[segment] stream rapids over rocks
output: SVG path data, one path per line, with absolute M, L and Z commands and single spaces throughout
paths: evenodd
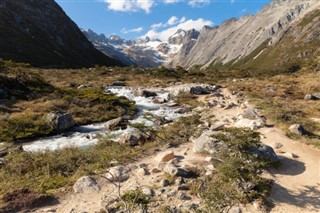
M 128 122 L 132 124 L 137 123 L 142 123 L 148 127 L 157 128 L 161 125 L 172 122 L 183 116 L 187 116 L 190 114 L 172 100 L 180 93 L 183 92 L 189 92 L 195 94 L 204 94 L 216 90 L 216 86 L 211 86 L 199 84 L 188 84 L 186 85 L 177 85 L 164 88 L 149 88 L 137 87 L 115 86 L 105 86 L 105 93 L 112 93 L 118 96 L 123 96 L 135 102 L 139 110 L 137 116 Z M 109 122 L 104 122 L 76 127 L 62 134 L 37 139 L 23 146 L 23 150 L 30 152 L 40 152 L 48 150 L 51 151 L 67 147 L 74 147 L 85 148 L 97 144 L 99 141 L 99 136 L 108 136 L 115 141 L 118 141 L 121 136 L 129 135 L 139 130 L 129 125 L 125 129 L 115 130 L 109 130 L 105 127 Z M 150 115 L 160 121 L 160 123 L 150 118 Z

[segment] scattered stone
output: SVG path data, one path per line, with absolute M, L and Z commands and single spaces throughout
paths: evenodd
M 315 93 L 312 95 L 318 99 L 320 99 L 320 93 Z
M 49 113 L 47 116 L 47 118 L 52 127 L 59 132 L 64 131 L 73 127 L 74 127 L 75 123 L 75 122 L 71 114 L 67 113 Z
M 269 145 L 262 144 L 261 146 L 257 148 L 255 147 L 256 148 L 251 148 L 250 151 L 255 154 L 256 154 L 261 157 L 263 158 L 267 158 L 268 159 L 272 162 L 278 162 L 279 160 L 275 152 L 272 147 L 268 146 Z
M 145 170 L 148 166 L 148 164 L 144 163 L 140 164 L 139 163 L 139 168 L 145 168 Z
M 166 187 L 170 185 L 170 184 L 169 180 L 165 179 L 161 181 L 160 182 L 160 186 L 162 187 Z
M 155 194 L 154 190 L 147 188 L 142 188 L 141 192 L 146 195 L 150 197 L 153 197 Z
M 228 213 L 241 213 L 242 212 L 240 208 L 236 206 L 231 207 L 228 211 Z
M 286 152 L 282 155 L 288 158 L 295 159 L 293 158 L 298 158 L 298 156 L 294 154 L 289 152 Z
M 122 117 L 118 117 L 120 118 L 117 118 L 110 120 L 106 122 L 105 127 L 107 130 L 113 130 L 118 127 L 122 124 L 123 124 L 124 119 Z
M 274 149 L 279 149 L 284 146 L 280 143 L 275 143 L 274 145 Z
M 149 175 L 150 173 L 146 170 L 148 169 L 143 168 L 139 168 L 137 171 L 137 175 L 138 174 L 142 176 Z
M 166 105 L 169 107 L 174 107 L 179 106 L 179 104 L 174 102 L 171 102 Z
M 227 147 L 225 144 L 213 137 L 211 136 L 216 132 L 210 131 L 205 131 L 199 138 L 195 139 L 191 139 L 191 140 L 193 143 L 193 152 L 196 153 L 204 153 L 202 152 L 216 153 L 222 150 L 227 149 Z
M 105 173 L 104 177 L 106 177 L 109 181 L 122 182 L 123 182 L 129 179 L 129 175 L 130 169 L 126 167 L 122 166 L 117 166 L 109 168 L 107 173 Z
M 213 157 L 206 157 L 205 160 L 207 162 L 212 162 L 213 161 Z
M 294 134 L 300 135 L 304 135 L 305 134 L 305 130 L 303 126 L 300 124 L 294 124 L 289 127 L 289 131 Z
M 237 106 L 236 104 L 232 102 L 233 103 L 228 104 L 225 108 L 226 110 L 231 109 Z
M 157 93 L 155 92 L 149 91 L 147 90 L 143 90 L 142 92 L 142 96 L 146 97 L 147 98 L 152 97 L 156 97 L 157 95 Z
M 6 164 L 6 160 L 4 158 L 0 158 L 0 168 Z
M 162 171 L 157 168 L 153 168 L 151 171 L 153 174 L 158 173 L 160 173 Z
M 179 187 L 178 185 L 178 190 L 181 191 L 188 191 L 189 189 L 189 187 L 185 185 L 180 185 Z
M 80 85 L 76 88 L 79 89 L 88 88 L 93 87 L 93 84 L 82 84 L 84 85 Z
M 162 104 L 167 102 L 167 100 L 165 98 L 161 97 L 155 97 L 153 102 L 157 104 Z
M 175 184 L 177 185 L 181 185 L 186 183 L 184 179 L 185 178 L 179 177 L 175 180 Z
M 77 180 L 73 187 L 74 192 L 77 193 L 86 193 L 98 191 L 100 190 L 100 188 L 97 184 L 95 180 L 88 176 L 84 176 Z
M 132 146 L 141 145 L 145 143 L 146 142 L 146 138 L 145 137 L 142 133 L 138 132 L 133 132 L 131 133 L 125 134 L 120 137 L 118 142 L 121 144 L 125 144 L 127 143 L 131 145 Z
M 216 123 L 213 125 L 211 125 L 209 129 L 212 131 L 218 131 L 223 129 L 225 125 L 224 123 Z
M 116 160 L 114 159 L 112 160 L 111 160 L 109 164 L 112 166 L 118 165 L 120 163 Z
M 204 86 L 195 86 L 190 88 L 190 93 L 194 95 L 203 95 L 210 94 L 212 91 L 210 87 L 206 86 L 202 87 Z
M 156 160 L 159 162 L 167 162 L 175 158 L 174 152 L 171 150 L 169 151 L 163 152 L 159 154 L 158 155 L 157 157 L 156 155 Z
M 117 86 L 122 87 L 126 86 L 126 83 L 122 81 L 116 81 L 112 83 L 112 86 Z
M 173 189 L 169 191 L 165 194 L 169 197 L 172 197 L 177 195 L 177 191 Z
M 178 193 L 178 199 L 185 201 L 187 200 L 191 200 L 191 197 L 184 193 L 180 193 L 179 195 Z
M 320 99 L 320 95 L 318 92 L 317 94 L 313 95 L 315 94 L 306 94 L 304 98 L 306 100 L 319 100 Z

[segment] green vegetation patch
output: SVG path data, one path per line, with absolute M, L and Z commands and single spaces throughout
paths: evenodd
M 220 212 L 225 208 L 240 203 L 248 203 L 257 200 L 262 200 L 269 195 L 272 183 L 271 181 L 263 178 L 258 175 L 264 170 L 273 164 L 270 160 L 260 157 L 252 151 L 254 148 L 258 148 L 261 146 L 259 133 L 246 129 L 230 128 L 224 130 L 224 133 L 212 135 L 216 138 L 222 141 L 227 145 L 228 149 L 227 149 L 212 156 L 216 159 L 214 166 L 216 169 L 213 175 L 202 179 L 192 189 L 193 193 L 199 194 L 206 202 L 206 207 L 209 212 Z

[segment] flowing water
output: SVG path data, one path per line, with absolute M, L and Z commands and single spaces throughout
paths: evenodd
M 137 131 L 129 125 L 127 129 L 114 131 L 108 131 L 105 127 L 106 122 L 103 123 L 100 123 L 76 127 L 68 132 L 58 135 L 37 139 L 23 146 L 23 150 L 31 152 L 39 152 L 47 150 L 55 150 L 67 147 L 75 147 L 84 148 L 99 143 L 99 136 L 109 136 L 116 141 L 122 134 L 129 134 L 134 131 Z M 142 88 L 124 87 L 107 87 L 106 91 L 116 94 L 118 96 L 123 96 L 135 102 L 139 110 L 138 116 L 129 122 L 132 123 L 144 123 L 145 125 L 157 128 L 157 124 L 149 119 L 145 119 L 146 115 L 151 115 L 163 118 L 168 121 L 173 121 L 187 114 L 178 112 L 182 109 L 180 107 L 174 106 L 174 102 L 169 97 L 179 94 L 179 89 L 156 89 L 157 97 L 168 101 L 164 103 L 155 103 L 155 97 L 147 97 L 136 95 L 137 91 L 142 90 Z

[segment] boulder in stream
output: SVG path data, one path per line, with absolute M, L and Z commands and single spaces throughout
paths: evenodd
M 49 113 L 47 117 L 50 123 L 56 131 L 61 132 L 71 128 L 75 126 L 75 122 L 71 114 L 69 113 Z

